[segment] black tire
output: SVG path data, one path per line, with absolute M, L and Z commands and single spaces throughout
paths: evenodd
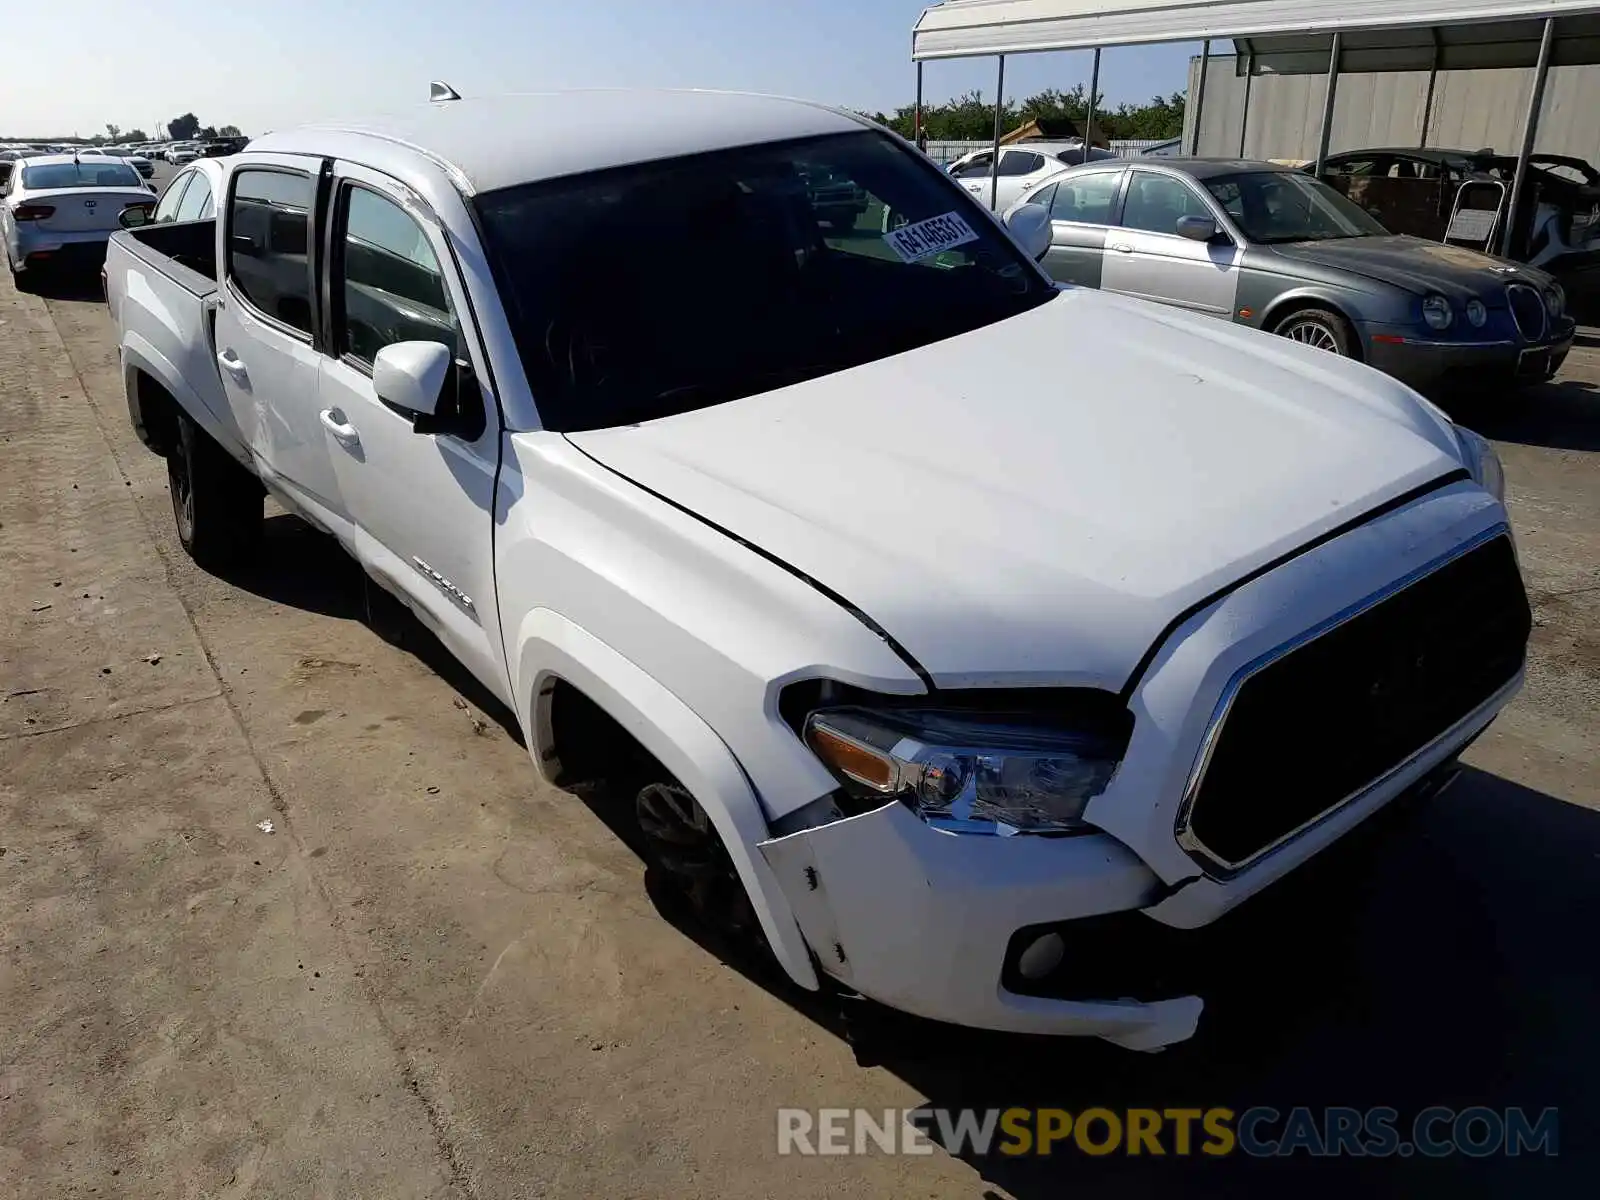
M 647 783 L 635 797 L 635 813 L 643 839 L 647 863 L 701 925 L 740 950 L 762 959 L 771 957 L 765 935 L 745 887 L 713 823 L 689 791 L 671 779 Z
M 182 410 L 177 411 L 178 443 L 167 455 L 169 484 L 179 540 L 190 557 L 203 568 L 215 569 L 236 565 L 252 556 L 259 545 L 263 521 L 263 493 L 258 481 L 233 459 Z
M 37 270 L 30 272 L 20 270 L 11 259 L 9 250 L 5 250 L 6 265 L 11 274 L 14 286 L 18 292 L 30 293 L 34 291 L 38 276 Z
M 1304 308 L 1290 313 L 1275 324 L 1273 332 L 1303 344 L 1335 353 L 1344 357 L 1354 357 L 1354 337 L 1348 322 L 1340 315 L 1321 308 Z

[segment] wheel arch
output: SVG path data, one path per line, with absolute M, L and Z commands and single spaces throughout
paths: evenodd
M 125 376 L 125 388 L 131 423 L 140 441 L 155 454 L 165 457 L 177 447 L 179 438 L 177 415 L 179 408 L 177 400 L 161 382 L 141 367 L 131 366 Z
M 131 419 L 142 442 L 157 453 L 166 453 L 146 439 L 142 423 L 147 399 L 154 407 L 167 402 L 184 411 L 232 457 L 255 473 L 251 456 L 240 442 L 237 430 L 226 425 L 186 380 L 183 374 L 163 352 L 147 338 L 133 329 L 126 329 L 120 346 L 124 387 Z
M 1275 335 L 1277 326 L 1291 313 L 1306 309 L 1321 310 L 1339 318 L 1344 322 L 1350 334 L 1351 356 L 1355 361 L 1365 361 L 1365 353 L 1356 319 L 1345 305 L 1322 291 L 1294 291 L 1276 298 L 1270 302 L 1262 316 L 1260 328 Z
M 620 653 L 552 609 L 535 609 L 523 619 L 517 641 L 517 680 L 519 711 L 531 756 L 542 777 L 552 782 L 558 764 L 554 751 L 551 702 L 558 684 L 569 684 L 617 724 L 689 790 L 713 822 L 746 889 L 775 957 L 795 983 L 811 991 L 820 987 L 812 957 L 779 881 L 757 846 L 772 835 L 753 787 L 726 744 L 705 721 L 667 688 Z

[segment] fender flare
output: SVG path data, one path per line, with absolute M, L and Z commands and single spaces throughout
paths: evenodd
M 517 637 L 517 692 L 529 750 L 542 776 L 546 773 L 539 729 L 539 703 L 559 679 L 577 688 L 631 734 L 690 791 L 713 822 L 743 882 L 775 957 L 795 984 L 815 992 L 821 986 L 807 945 L 775 873 L 756 847 L 772 835 L 751 784 L 726 744 L 699 715 L 668 689 L 619 652 L 553 610 L 536 607 L 522 620 Z

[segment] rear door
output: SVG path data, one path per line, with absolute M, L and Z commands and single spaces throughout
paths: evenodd
M 436 215 L 403 185 L 377 172 L 340 161 L 335 168 L 327 259 L 330 341 L 319 368 L 319 420 L 354 527 L 355 551 L 370 574 L 401 598 L 475 676 L 508 704 L 512 700 L 499 631 L 493 568 L 493 503 L 500 444 L 498 408 L 479 380 L 487 380 L 486 360 L 461 314 L 470 312 L 446 234 Z M 458 362 L 447 388 L 456 400 L 457 427 L 449 432 L 416 432 L 411 417 L 378 399 L 371 380 L 375 356 L 386 346 L 407 341 L 442 342 Z
M 1101 286 L 1107 290 L 1166 303 L 1215 316 L 1232 317 L 1243 250 L 1229 238 L 1203 243 L 1176 234 L 1177 221 L 1186 216 L 1204 216 L 1218 221 L 1217 213 L 1190 182 L 1178 176 L 1131 168 L 1125 190 L 1119 227 L 1111 231 L 1104 260 Z
M 1004 150 L 1001 155 L 995 211 L 1002 213 L 1018 201 L 1026 190 L 1047 176 L 1049 169 L 1056 169 L 1059 165 L 1038 152 L 1013 148 Z M 987 192 L 983 197 L 987 203 L 988 197 Z
M 216 358 L 235 420 L 265 482 L 292 503 L 307 519 L 351 544 L 349 517 L 340 497 L 332 459 L 321 427 L 317 398 L 319 358 L 313 343 L 316 308 L 311 248 L 315 244 L 317 176 L 322 160 L 302 156 L 254 154 L 231 174 L 227 202 L 218 217 L 223 231 L 215 330 Z
M 1091 287 L 1101 287 L 1106 241 L 1116 223 L 1126 171 L 1118 167 L 1068 176 L 1056 184 L 1049 198 L 1052 227 L 1052 243 L 1043 261 L 1046 270 L 1056 281 Z

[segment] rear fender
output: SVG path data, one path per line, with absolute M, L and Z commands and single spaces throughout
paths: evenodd
M 535 609 L 524 618 L 517 632 L 518 681 L 531 681 L 518 706 L 535 766 L 546 776 L 545 752 L 549 747 L 549 729 L 540 737 L 539 702 L 561 679 L 577 688 L 631 734 L 690 792 L 712 820 L 743 882 L 775 956 L 794 983 L 813 991 L 820 986 L 807 946 L 777 877 L 756 847 L 771 834 L 754 790 L 728 747 L 714 731 L 678 697 L 620 653 L 551 609 Z
M 128 329 L 123 335 L 122 366 L 125 392 L 136 431 L 143 430 L 144 423 L 139 376 L 144 375 L 165 390 L 172 400 L 239 462 L 254 470 L 250 454 L 240 441 L 230 413 L 226 412 L 219 417 L 161 351 L 142 335 Z M 155 448 L 141 431 L 141 440 Z

